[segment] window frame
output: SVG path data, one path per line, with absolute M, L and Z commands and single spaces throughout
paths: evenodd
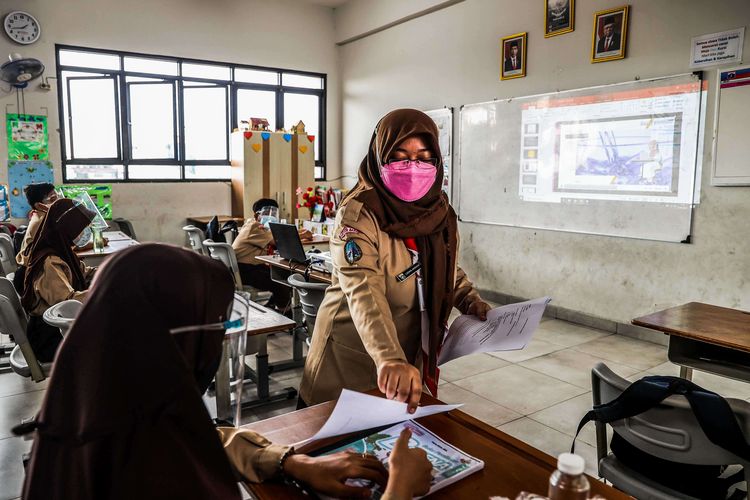
M 229 166 L 231 153 L 230 131 L 238 127 L 237 92 L 242 89 L 271 91 L 275 93 L 276 105 L 276 128 L 284 128 L 284 92 L 314 95 L 319 98 L 319 130 L 318 135 L 319 159 L 314 162 L 314 170 L 322 169 L 322 177 L 316 177 L 315 181 L 324 181 L 326 177 L 326 129 L 327 75 L 323 73 L 178 57 L 59 44 L 55 44 L 56 77 L 60 83 L 57 87 L 61 153 L 62 176 L 64 184 L 181 182 L 227 182 L 231 178 L 186 178 L 186 167 L 196 165 Z M 74 153 L 72 119 L 72 110 L 70 103 L 69 81 L 77 79 L 98 79 L 102 78 L 112 79 L 114 83 L 115 114 L 117 119 L 117 158 L 75 158 Z M 174 93 L 173 107 L 174 117 L 175 158 L 170 159 L 131 159 L 132 143 L 130 123 L 130 85 L 148 82 L 128 82 L 127 77 L 147 78 L 161 81 L 152 83 L 172 83 Z M 207 160 L 186 160 L 185 153 L 184 89 L 191 87 L 186 82 L 203 84 L 207 87 L 216 87 L 225 89 L 226 115 L 226 158 Z M 115 70 L 64 65 L 60 64 L 60 51 L 75 51 L 113 55 L 119 57 L 119 69 Z M 68 178 L 67 166 L 82 165 L 123 166 L 123 179 L 82 179 Z M 128 71 L 124 70 L 126 57 L 164 60 L 178 63 L 177 75 Z M 130 179 L 128 166 L 132 165 L 179 165 L 180 177 L 172 179 Z M 225 66 L 230 69 L 230 80 L 221 80 L 183 76 L 182 63 Z M 277 85 L 244 82 L 235 80 L 235 69 L 245 69 L 277 73 Z M 283 74 L 295 74 L 322 78 L 322 89 L 291 87 L 281 85 Z M 70 151 L 67 150 L 66 134 L 70 136 Z M 64 84 L 62 72 L 67 72 Z M 69 115 L 65 115 L 66 101 Z M 86 76 L 74 76 L 84 72 Z M 67 96 L 63 92 L 63 84 L 66 90 Z

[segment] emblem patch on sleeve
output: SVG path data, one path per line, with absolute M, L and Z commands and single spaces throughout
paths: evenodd
M 353 264 L 361 259 L 362 255 L 361 249 L 355 240 L 348 240 L 344 248 L 345 252 L 345 256 L 346 260 L 349 264 Z
M 341 229 L 339 235 L 339 239 L 344 240 L 345 240 L 348 235 L 351 234 L 356 234 L 360 233 L 360 231 L 356 229 L 349 226 L 344 225 Z

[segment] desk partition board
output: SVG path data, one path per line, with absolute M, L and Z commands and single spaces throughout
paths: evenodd
M 452 152 L 453 130 L 453 108 L 446 107 L 441 109 L 426 111 L 425 113 L 431 117 L 438 127 L 439 137 L 439 144 L 441 151 L 444 172 L 443 185 L 443 191 L 445 191 L 450 199 L 452 192 Z
M 750 66 L 746 65 L 742 67 L 718 71 L 717 93 L 715 110 L 716 114 L 714 122 L 716 129 L 714 133 L 714 167 L 712 173 L 712 184 L 718 186 L 741 185 L 750 185 L 750 143 L 747 132 L 747 123 L 750 116 Z
M 693 205 L 698 201 L 705 105 L 705 89 L 699 76 L 688 74 L 678 76 L 489 102 L 463 106 L 460 113 L 459 168 L 454 188 L 459 215 L 462 221 L 676 242 L 690 242 Z

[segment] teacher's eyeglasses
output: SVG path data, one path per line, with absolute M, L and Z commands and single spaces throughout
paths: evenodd
M 416 164 L 417 167 L 420 168 L 428 169 L 436 167 L 439 163 L 439 159 L 435 158 L 429 158 L 425 159 L 418 159 L 414 160 L 406 159 L 392 159 L 386 162 L 385 166 L 392 169 L 406 169 L 412 163 Z

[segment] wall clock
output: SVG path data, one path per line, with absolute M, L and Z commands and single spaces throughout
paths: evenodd
M 13 11 L 6 15 L 3 23 L 6 34 L 12 40 L 17 43 L 26 45 L 34 43 L 39 39 L 41 32 L 41 28 L 39 23 L 31 14 L 21 11 Z

